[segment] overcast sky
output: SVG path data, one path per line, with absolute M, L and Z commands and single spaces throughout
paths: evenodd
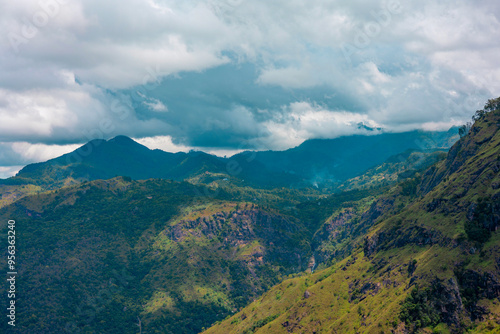
M 331 138 L 366 131 L 360 124 L 389 131 L 420 129 L 441 130 L 464 122 L 490 98 L 500 96 L 500 2 L 496 0 L 412 1 L 311 0 L 206 0 L 202 1 L 138 0 L 1 0 L 0 5 L 0 177 L 7 177 L 27 163 L 46 160 L 72 150 L 94 138 L 110 138 L 120 134 L 132 137 L 151 148 L 176 151 L 194 148 L 219 154 L 229 154 L 244 149 L 286 149 L 310 138 Z

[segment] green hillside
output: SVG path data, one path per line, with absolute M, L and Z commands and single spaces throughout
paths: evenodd
M 323 256 L 331 265 L 323 269 L 284 281 L 238 313 L 209 329 L 206 333 L 405 333 L 411 332 L 434 333 L 500 333 L 500 237 L 496 231 L 500 223 L 500 110 L 496 109 L 487 113 L 482 113 L 468 134 L 455 144 L 446 158 L 423 174 L 399 184 L 371 203 L 360 203 L 344 208 L 329 218 L 317 236 Z M 351 238 L 348 251 L 339 241 L 347 229 Z
M 109 140 L 93 140 L 72 152 L 46 162 L 31 164 L 20 170 L 16 176 L 6 179 L 0 179 L 0 207 L 7 205 L 25 196 L 93 180 L 108 179 L 118 176 L 126 176 L 136 180 L 157 178 L 181 181 L 185 180 L 195 184 L 210 184 L 224 179 L 236 187 L 267 189 L 290 187 L 303 190 L 313 187 L 318 188 L 324 193 L 342 190 L 350 190 L 393 183 L 403 178 L 410 177 L 415 171 L 427 167 L 442 158 L 442 154 L 458 139 L 457 128 L 452 128 L 447 132 L 424 132 L 416 131 L 396 134 L 386 133 L 369 136 L 351 136 L 328 140 L 310 140 L 295 148 L 286 151 L 244 152 L 229 158 L 222 158 L 201 152 L 177 153 L 173 154 L 159 150 L 151 150 L 127 137 L 119 136 Z

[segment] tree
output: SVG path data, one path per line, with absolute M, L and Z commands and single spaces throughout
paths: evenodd
M 472 126 L 472 123 L 470 122 L 465 123 L 467 124 L 462 125 L 459 129 L 459 134 L 460 138 L 462 138 L 468 134 Z
M 472 118 L 475 121 L 479 120 L 487 113 L 483 110 L 477 110 Z
M 475 122 L 476 121 L 482 118 L 485 114 L 490 112 L 496 110 L 500 109 L 500 97 L 493 99 L 489 99 L 487 103 L 485 105 L 483 110 L 477 110 L 472 118 Z
M 489 112 L 500 109 L 500 97 L 493 99 L 489 99 L 487 103 L 485 104 L 484 109 L 485 112 Z

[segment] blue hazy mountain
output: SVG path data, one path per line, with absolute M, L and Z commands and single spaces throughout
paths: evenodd
M 152 150 L 125 136 L 118 136 L 109 140 L 93 140 L 74 151 L 51 160 L 26 166 L 14 177 L 0 181 L 1 184 L 25 184 L 48 185 L 53 188 L 68 184 L 99 179 L 108 179 L 117 176 L 126 176 L 136 180 L 155 178 L 182 180 L 207 172 L 224 174 L 238 179 L 245 184 L 258 187 L 296 187 L 330 185 L 361 174 L 368 169 L 383 162 L 393 155 L 409 150 L 431 151 L 439 149 L 446 150 L 458 139 L 457 129 L 453 128 L 445 132 L 430 132 L 416 131 L 400 133 L 385 133 L 366 136 L 358 135 L 342 137 L 334 139 L 316 139 L 308 140 L 294 148 L 282 151 L 243 152 L 229 158 L 222 158 L 199 151 L 171 153 L 156 149 Z

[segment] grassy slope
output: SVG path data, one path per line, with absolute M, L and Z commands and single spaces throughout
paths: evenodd
M 481 198 L 489 198 L 498 202 L 499 195 L 500 111 L 495 111 L 476 123 L 469 135 L 461 140 L 459 154 L 465 155 L 460 163 L 451 157 L 436 167 L 434 173 L 444 175 L 441 182 L 433 190 L 404 208 L 389 218 L 382 216 L 368 232 L 366 238 L 359 238 L 351 256 L 328 268 L 315 273 L 287 280 L 276 286 L 258 300 L 230 318 L 206 331 L 206 333 L 281 333 L 293 332 L 302 333 L 372 333 L 405 332 L 405 325 L 398 317 L 402 305 L 416 283 L 422 287 L 429 286 L 437 278 L 443 280 L 445 286 L 450 289 L 449 278 L 457 279 L 457 270 L 470 270 L 479 274 L 490 273 L 498 283 L 500 276 L 498 261 L 500 257 L 500 234 L 493 232 L 489 241 L 481 245 L 468 239 L 464 228 L 469 208 Z M 469 311 L 463 308 L 458 312 L 459 324 L 439 324 L 434 328 L 434 332 L 460 331 L 458 327 L 467 328 L 476 333 L 500 333 L 500 304 L 496 298 L 484 298 L 477 287 L 472 289 L 480 296 L 477 305 L 490 311 L 474 322 Z M 464 304 L 471 294 L 459 286 Z M 452 173 L 443 173 L 453 165 L 456 170 Z M 416 271 L 408 270 L 415 259 Z M 465 152 L 474 152 L 470 157 Z M 429 328 L 420 331 L 433 331 Z

